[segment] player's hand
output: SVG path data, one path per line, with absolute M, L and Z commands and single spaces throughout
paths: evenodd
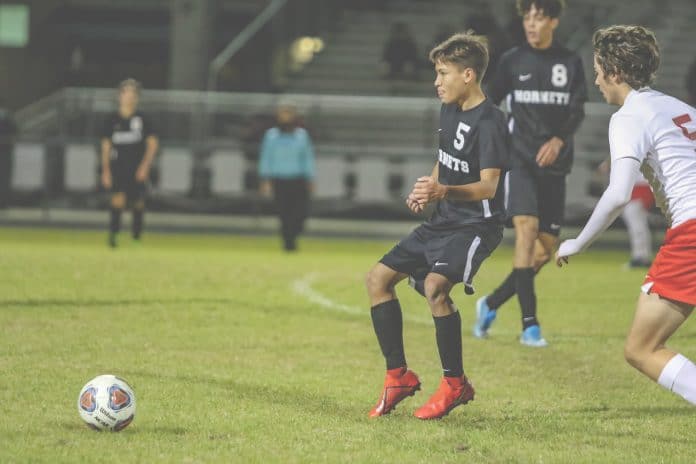
M 409 209 L 413 212 L 417 214 L 423 211 L 425 206 L 424 204 L 420 204 L 415 198 L 413 194 L 414 193 L 410 193 L 407 198 L 406 200 L 406 204 Z
M 576 239 L 571 239 L 562 242 L 556 254 L 556 263 L 558 267 L 562 267 L 563 264 L 568 264 L 568 257 L 579 253 L 582 251 Z
M 144 166 L 140 165 L 137 170 L 135 176 L 136 181 L 140 182 L 144 182 L 148 179 L 149 175 L 149 167 Z
M 102 171 L 101 180 L 102 186 L 103 186 L 105 190 L 110 190 L 112 187 L 112 179 L 111 172 L 109 171 L 104 170 Z
M 260 184 L 259 188 L 259 192 L 261 196 L 266 197 L 270 197 L 272 194 L 272 185 L 270 181 L 262 181 Z
M 536 161 L 539 167 L 546 167 L 552 165 L 557 159 L 559 155 L 561 149 L 564 143 L 561 139 L 557 137 L 553 137 L 541 146 L 536 157 Z
M 436 179 L 431 176 L 423 176 L 418 179 L 412 191 L 413 199 L 423 206 L 428 203 L 435 201 L 438 201 L 444 198 L 446 194 L 446 187 L 438 182 Z

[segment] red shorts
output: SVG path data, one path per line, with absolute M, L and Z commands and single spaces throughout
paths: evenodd
M 634 187 L 632 191 L 631 200 L 640 200 L 643 206 L 646 210 L 650 210 L 654 206 L 655 202 L 653 194 L 651 188 L 646 184 L 639 184 Z
M 647 293 L 655 293 L 665 298 L 689 304 L 696 305 L 696 219 L 692 219 L 676 227 L 667 230 L 664 241 L 648 272 L 642 287 L 643 291 Z

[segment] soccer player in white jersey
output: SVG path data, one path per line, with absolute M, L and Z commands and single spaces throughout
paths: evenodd
M 557 265 L 568 263 L 568 257 L 582 252 L 613 222 L 630 199 L 633 186 L 641 170 L 652 187 L 657 202 L 669 223 L 664 242 L 646 276 L 632 325 L 625 344 L 625 357 L 632 366 L 664 387 L 696 405 L 696 365 L 684 356 L 666 347 L 667 340 L 690 315 L 696 302 L 696 109 L 677 99 L 649 88 L 659 65 L 659 51 L 655 35 L 642 26 L 613 26 L 596 32 L 593 38 L 594 52 L 595 83 L 608 103 L 621 107 L 612 117 L 609 127 L 611 159 L 610 182 L 587 223 L 576 239 L 563 241 L 556 255 Z

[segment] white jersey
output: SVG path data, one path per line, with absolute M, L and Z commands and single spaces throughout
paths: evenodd
M 688 220 L 696 218 L 696 109 L 675 98 L 646 87 L 636 91 L 631 91 L 625 100 L 624 105 L 612 116 L 609 128 L 609 138 L 612 161 L 627 157 L 634 158 L 641 163 L 641 171 L 650 184 L 657 204 L 662 211 L 670 227 L 675 227 Z

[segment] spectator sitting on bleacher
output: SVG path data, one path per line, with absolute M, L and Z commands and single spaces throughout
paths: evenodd
M 392 24 L 390 34 L 384 46 L 383 53 L 383 63 L 385 63 L 387 68 L 386 77 L 393 79 L 414 79 L 416 76 L 416 71 L 419 58 L 418 49 L 416 42 L 407 24 L 400 22 Z

